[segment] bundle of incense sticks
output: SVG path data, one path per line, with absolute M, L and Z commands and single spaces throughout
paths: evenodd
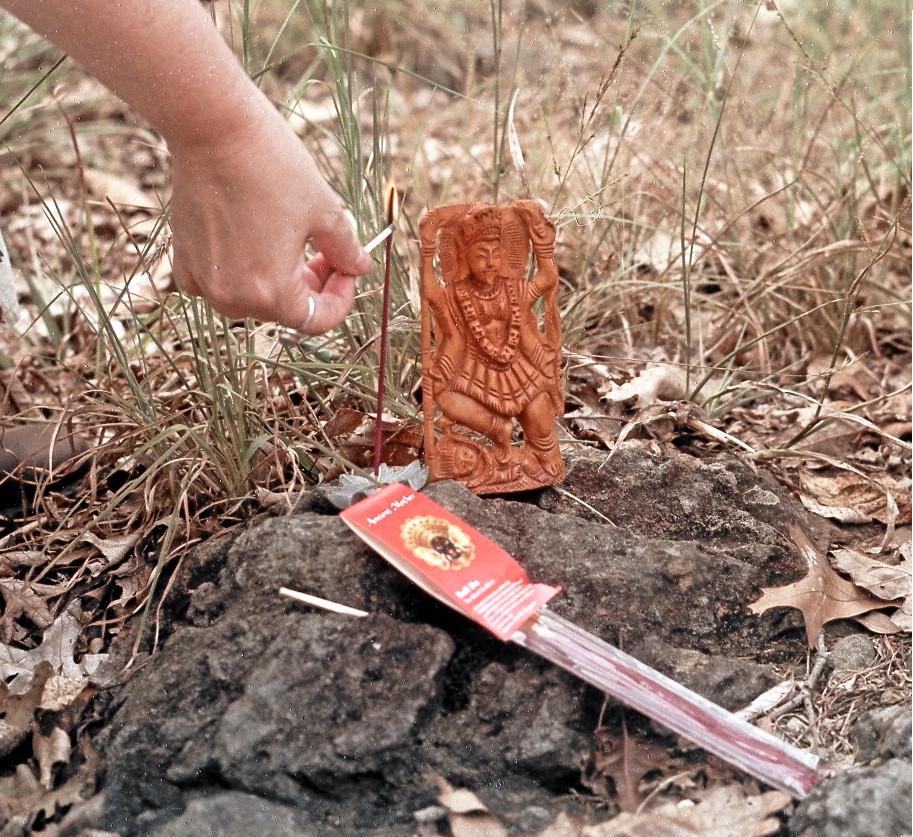
M 762 781 L 802 799 L 825 775 L 818 770 L 819 759 L 756 727 L 549 610 L 545 603 L 560 592 L 560 588 L 530 581 L 516 559 L 458 517 L 409 485 L 391 484 L 340 513 L 343 520 L 380 555 L 429 594 L 482 625 L 505 642 L 509 640 L 541 656 Z
M 798 798 L 806 796 L 824 777 L 818 769 L 819 759 L 814 755 L 795 748 L 720 707 L 546 608 L 514 634 L 512 641 L 534 652 L 755 777 Z

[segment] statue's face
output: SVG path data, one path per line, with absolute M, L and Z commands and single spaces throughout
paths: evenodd
M 480 240 L 470 246 L 468 256 L 469 266 L 472 277 L 478 283 L 484 286 L 492 285 L 500 273 L 502 260 L 500 242 L 491 240 Z
M 454 457 L 454 466 L 457 476 L 468 476 L 472 471 L 475 464 L 475 454 L 471 449 L 461 446 L 456 451 Z

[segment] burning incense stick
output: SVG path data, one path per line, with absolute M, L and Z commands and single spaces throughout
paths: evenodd
M 377 476 L 382 461 L 383 445 L 382 423 L 388 331 L 393 239 L 392 233 L 386 240 L 384 262 L 384 275 L 378 367 L 378 383 L 377 387 L 373 466 L 373 472 Z M 395 225 L 399 210 L 398 193 L 392 179 L 387 185 L 385 197 L 386 222 L 391 230 Z

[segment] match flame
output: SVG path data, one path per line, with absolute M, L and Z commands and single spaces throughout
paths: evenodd
M 399 214 L 400 206 L 399 195 L 394 181 L 391 178 L 387 183 L 385 190 L 385 195 L 384 204 L 386 212 L 386 220 L 388 225 L 396 223 Z

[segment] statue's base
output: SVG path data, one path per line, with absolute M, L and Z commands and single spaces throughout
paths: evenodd
M 470 488 L 474 493 L 481 496 L 528 491 L 561 483 L 564 479 L 565 475 L 564 470 L 555 478 L 537 479 L 527 476 L 508 482 L 484 485 Z
M 554 485 L 563 481 L 565 477 L 564 465 L 556 451 L 554 466 L 547 471 L 532 451 L 522 445 L 511 448 L 510 456 L 507 462 L 498 461 L 491 446 L 482 444 L 461 434 L 452 432 L 444 435 L 436 444 L 434 454 L 427 463 L 429 470 L 429 481 L 454 480 L 465 485 L 476 494 L 483 495 L 523 492 Z

